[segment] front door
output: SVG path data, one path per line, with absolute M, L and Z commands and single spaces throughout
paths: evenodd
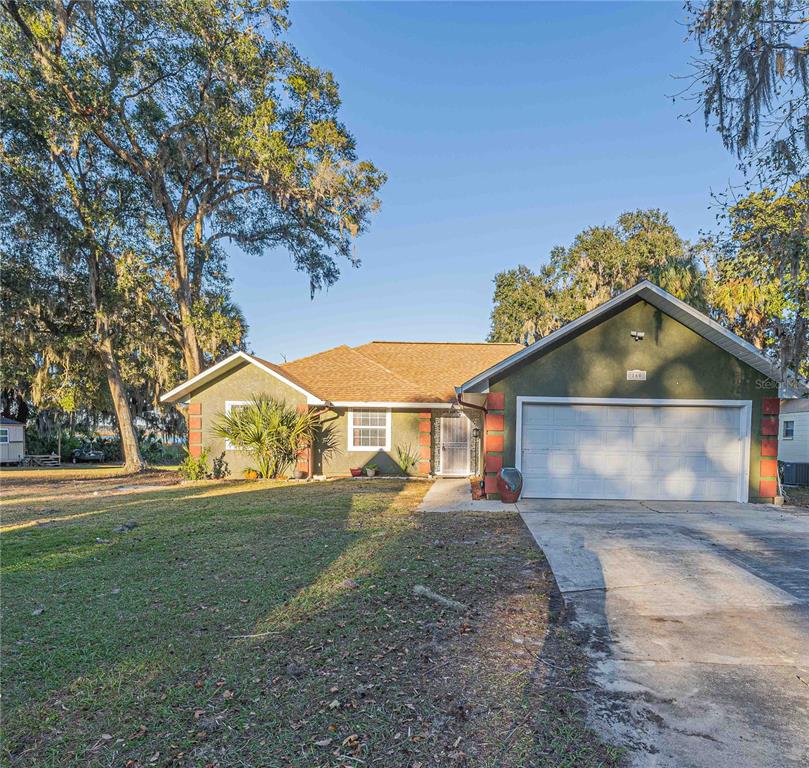
M 470 461 L 470 447 L 469 443 L 470 431 L 470 421 L 465 415 L 461 414 L 457 416 L 445 416 L 440 419 L 441 457 L 441 464 L 440 471 L 442 475 L 468 475 L 470 471 L 469 465 Z

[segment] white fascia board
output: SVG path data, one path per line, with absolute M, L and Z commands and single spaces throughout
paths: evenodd
M 236 352 L 174 388 L 160 397 L 160 402 L 172 402 L 190 390 L 196 385 L 215 373 L 230 368 L 234 362 L 238 360 L 244 353 Z
M 626 291 L 549 334 L 523 349 L 506 358 L 463 384 L 458 388 L 458 392 L 464 392 L 489 379 L 493 376 L 541 350 L 545 347 L 568 335 L 595 318 L 605 313 L 636 295 L 644 286 L 643 282 Z
M 376 408 L 399 409 L 412 409 L 416 408 L 431 409 L 448 409 L 452 407 L 452 403 L 440 402 L 393 402 L 371 401 L 329 401 L 330 406 L 345 408 Z
M 714 331 L 726 340 L 728 346 L 718 345 L 744 362 L 769 376 L 778 375 L 777 366 L 758 349 L 752 344 L 733 333 L 711 318 L 688 304 L 653 284 L 647 283 L 643 288 L 653 293 L 664 306 L 660 308 L 654 300 L 649 302 L 661 309 L 668 305 L 675 307 L 693 318 L 697 323 Z M 740 351 L 746 352 L 749 357 L 740 358 Z
M 475 407 L 485 407 L 486 397 L 488 393 L 488 388 L 482 392 L 465 392 L 459 387 L 455 387 L 456 395 L 458 401 L 461 406 L 468 405 Z
M 720 337 L 721 341 L 701 334 L 705 338 L 767 376 L 774 379 L 778 376 L 777 366 L 754 346 L 730 331 L 698 310 L 648 281 L 642 282 L 601 305 L 479 374 L 462 385 L 458 389 L 459 393 L 473 388 L 483 383 L 488 387 L 488 380 L 492 377 L 514 365 L 523 359 L 538 352 L 545 347 L 564 338 L 595 319 L 637 296 L 647 301 L 654 306 L 671 314 L 672 310 L 677 310 L 690 317 L 696 326 L 712 331 Z M 698 328 L 691 327 L 695 332 L 700 333 Z
M 251 356 L 241 351 L 238 351 L 159 397 L 161 402 L 172 402 L 192 390 L 198 385 L 207 379 L 219 373 L 225 372 L 242 361 L 252 364 L 289 386 L 300 393 L 306 396 L 308 404 L 323 405 L 324 401 L 283 376 L 276 371 L 266 366 Z

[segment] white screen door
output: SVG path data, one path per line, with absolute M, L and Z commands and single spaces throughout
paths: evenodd
M 468 418 L 463 414 L 456 417 L 442 417 L 440 421 L 441 425 L 440 431 L 441 443 L 441 475 L 469 475 L 469 460 L 470 456 L 469 445 L 470 423 Z

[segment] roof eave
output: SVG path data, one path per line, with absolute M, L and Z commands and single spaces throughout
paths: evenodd
M 278 371 L 242 351 L 237 351 L 231 355 L 192 378 L 184 382 L 160 397 L 160 403 L 174 403 L 179 401 L 185 396 L 191 393 L 200 385 L 213 376 L 226 373 L 244 362 L 254 365 L 275 378 L 280 380 L 297 391 L 306 396 L 308 404 L 321 405 L 326 402 L 319 397 L 288 378 Z

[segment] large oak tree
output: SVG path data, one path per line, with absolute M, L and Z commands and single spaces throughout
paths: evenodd
M 177 308 L 177 333 L 180 338 L 186 375 L 197 375 L 204 363 L 200 340 L 201 302 L 206 265 L 223 259 L 222 244 L 228 241 L 256 254 L 280 247 L 290 253 L 295 266 L 309 275 L 312 291 L 335 282 L 339 275 L 337 256 L 353 259 L 352 240 L 366 227 L 384 177 L 371 163 L 357 160 L 354 138 L 336 117 L 340 102 L 332 75 L 307 63 L 281 36 L 288 23 L 284 3 L 277 0 L 129 0 L 112 3 L 89 0 L 5 0 L 2 37 L 3 77 L 38 101 L 56 117 L 69 117 L 79 134 L 86 131 L 143 192 L 168 249 L 170 282 Z
M 688 0 L 685 4 L 689 36 L 698 44 L 698 53 L 692 58 L 692 69 L 684 96 L 697 102 L 707 127 L 715 127 L 725 146 L 737 156 L 742 170 L 760 186 L 783 191 L 809 173 L 809 8 L 804 0 Z M 804 221 L 809 226 L 809 213 Z
M 786 381 L 792 372 L 809 378 L 809 230 L 801 223 L 809 206 L 809 179 L 795 183 L 783 196 L 768 189 L 742 198 L 729 208 L 724 234 L 713 239 L 713 258 L 710 264 L 707 294 L 717 319 L 773 357 L 780 367 Z
M 494 278 L 495 286 L 489 341 L 531 343 L 606 301 L 644 279 L 649 279 L 674 294 L 698 306 L 703 306 L 703 281 L 697 251 L 682 240 L 663 211 L 652 209 L 623 213 L 615 224 L 589 227 L 579 233 L 568 247 L 558 246 L 552 250 L 548 264 L 536 272 L 524 265 L 498 273 Z

